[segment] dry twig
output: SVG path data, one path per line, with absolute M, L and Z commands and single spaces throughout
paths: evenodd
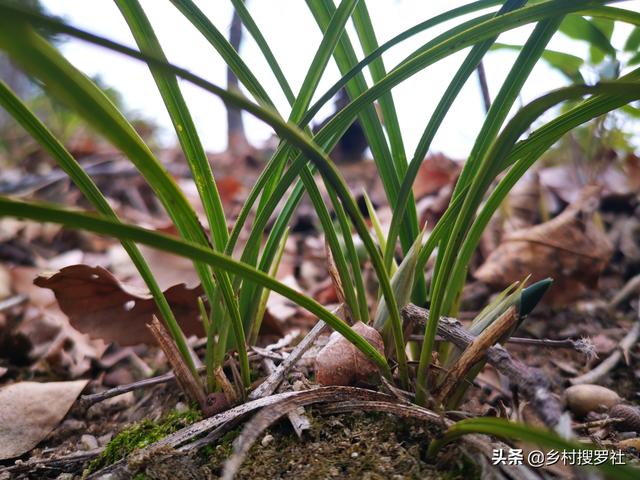
M 54 472 L 64 472 L 78 468 L 78 466 L 92 460 L 98 456 L 104 451 L 105 447 L 100 447 L 93 450 L 53 458 L 32 460 L 21 462 L 17 462 L 10 466 L 0 469 L 0 479 L 3 473 L 8 473 L 10 478 L 16 478 L 11 475 L 27 474 L 29 478 L 43 478 Z
M 154 315 L 152 323 L 148 327 L 163 351 L 168 361 L 175 373 L 176 378 L 186 394 L 190 396 L 192 400 L 198 403 L 203 410 L 206 406 L 206 398 L 202 386 L 190 371 L 181 356 L 174 342 L 169 335 L 164 327 Z
M 629 297 L 640 291 L 640 273 L 630 279 L 624 286 L 613 298 L 607 305 L 610 310 L 617 308 L 621 304 Z
M 311 424 L 305 412 L 303 407 L 298 408 L 300 409 L 289 412 L 287 416 L 294 430 L 299 438 L 301 438 L 304 431 L 310 428 Z M 269 374 L 273 373 L 276 369 L 275 363 L 271 359 L 265 358 L 262 363 Z M 280 385 L 277 391 L 286 391 L 282 389 L 285 385 L 289 385 L 288 380 Z
M 551 393 L 549 389 L 549 382 L 545 375 L 539 370 L 528 366 L 511 356 L 508 351 L 498 344 L 487 349 L 486 353 L 487 361 L 510 380 L 513 385 L 517 386 L 519 391 L 531 404 L 543 422 L 551 427 L 555 427 L 560 421 L 562 410 L 557 400 Z M 440 317 L 437 333 L 460 349 L 465 349 L 475 339 L 456 319 L 445 317 Z M 403 317 L 424 326 L 429 319 L 429 311 L 411 304 L 402 309 Z
M 321 319 L 318 322 L 299 344 L 293 350 L 286 359 L 282 361 L 278 367 L 253 391 L 248 396 L 249 400 L 253 400 L 270 395 L 275 392 L 284 377 L 302 356 L 313 344 L 325 328 L 325 324 Z
M 471 342 L 445 376 L 435 395 L 437 399 L 438 403 L 442 403 L 444 399 L 448 397 L 458 384 L 462 381 L 473 366 L 477 363 L 485 356 L 488 349 L 499 341 L 510 330 L 515 326 L 518 318 L 514 307 L 511 307 L 492 323 Z

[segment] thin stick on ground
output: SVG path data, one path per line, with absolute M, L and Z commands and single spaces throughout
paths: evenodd
M 270 395 L 275 392 L 284 377 L 293 367 L 302 356 L 313 344 L 325 328 L 326 325 L 321 319 L 289 355 L 286 359 L 282 361 L 278 367 L 253 391 L 248 396 L 249 400 L 253 400 Z
M 97 449 L 53 458 L 30 460 L 23 462 L 17 462 L 13 465 L 2 468 L 0 468 L 0 478 L 5 478 L 2 476 L 5 472 L 10 476 L 6 478 L 16 478 L 11 475 L 26 474 L 29 476 L 23 478 L 43 478 L 43 472 L 51 473 L 53 471 L 67 472 L 99 456 L 105 449 L 105 447 L 98 447 Z M 59 478 L 65 478 L 61 475 Z
M 289 412 L 287 416 L 298 438 L 302 437 L 303 432 L 307 430 L 311 427 L 311 423 L 305 412 L 304 407 L 299 407 L 299 409 Z M 268 373 L 273 373 L 276 369 L 275 363 L 269 358 L 263 359 L 263 364 Z M 285 385 L 289 385 L 289 381 L 285 381 L 279 386 L 278 391 L 284 391 L 283 388 Z
M 92 394 L 84 395 L 80 396 L 80 401 L 81 405 L 88 408 L 89 406 L 116 396 L 140 389 L 145 388 L 164 383 L 175 381 L 175 375 L 173 371 L 171 371 L 155 377 L 144 379 L 124 385 L 120 385 L 104 391 Z M 199 370 L 200 373 L 204 372 L 205 367 L 201 367 Z
M 630 279 L 624 286 L 611 300 L 607 305 L 610 310 L 612 310 L 620 306 L 626 299 L 640 291 L 640 273 Z
M 511 337 L 504 342 L 513 345 L 518 345 L 539 346 L 551 348 L 573 349 L 586 355 L 592 355 L 593 345 L 588 338 L 574 339 L 551 339 L 541 338 L 543 339 L 520 337 Z M 407 338 L 412 341 L 422 342 L 425 338 L 421 335 L 412 335 Z M 437 336 L 435 341 L 446 341 L 446 339 L 441 336 Z

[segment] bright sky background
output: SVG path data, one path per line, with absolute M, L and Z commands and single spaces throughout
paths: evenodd
M 155 121 L 162 127 L 162 141 L 168 145 L 175 141 L 170 121 L 151 76 L 144 64 L 76 40 L 68 40 L 60 46 L 68 59 L 87 74 L 100 76 L 106 84 L 120 90 L 128 107 Z M 321 38 L 317 25 L 303 0 L 248 0 L 248 6 L 295 91 L 299 88 Z M 168 0 L 140 0 L 154 26 L 169 60 L 223 87 L 226 82 L 225 65 L 217 53 Z M 407 151 L 411 154 L 438 100 L 466 54 L 465 50 L 417 74 L 393 90 Z M 462 91 L 432 145 L 432 151 L 442 151 L 456 158 L 465 158 L 483 121 L 483 108 L 475 74 Z M 117 7 L 111 0 L 44 0 L 48 12 L 61 16 L 74 25 L 133 46 L 134 41 Z M 406 29 L 437 14 L 468 2 L 462 1 L 389 0 L 369 0 L 368 7 L 381 44 Z M 213 152 L 226 147 L 226 118 L 223 104 L 216 97 L 182 81 L 183 90 L 206 148 Z M 240 53 L 270 94 L 283 115 L 288 116 L 288 105 L 259 50 L 246 31 Z M 522 91 L 522 99 L 525 103 L 550 90 L 567 84 L 565 77 L 540 62 Z M 493 98 L 516 56 L 516 52 L 491 52 L 485 60 L 490 90 Z M 450 22 L 441 28 L 432 29 L 398 45 L 383 56 L 388 71 L 428 39 L 450 27 Z M 232 12 L 231 2 L 227 0 L 201 0 L 196 2 L 222 32 L 227 34 Z M 548 47 L 580 56 L 587 56 L 588 46 L 557 34 Z M 250 141 L 258 145 L 272 135 L 269 127 L 245 114 L 245 125 Z M 525 43 L 532 28 L 523 27 L 500 36 L 499 42 L 517 44 Z M 339 77 L 337 68 L 331 63 L 317 90 L 323 94 Z M 620 48 L 631 28 L 626 25 L 617 24 L 612 43 Z M 640 0 L 633 0 L 615 4 L 623 8 L 640 11 Z M 325 109 L 320 117 L 324 118 L 332 109 Z

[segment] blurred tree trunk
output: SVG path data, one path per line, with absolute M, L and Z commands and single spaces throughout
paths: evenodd
M 487 79 L 485 70 L 484 65 L 481 60 L 477 67 L 477 71 L 478 79 L 483 101 L 485 112 L 487 114 L 491 106 L 491 101 Z
M 236 153 L 240 153 L 244 151 L 248 144 L 245 133 L 241 110 L 228 105 L 227 110 L 228 140 L 227 148 L 232 152 Z M 234 10 L 230 27 L 229 36 L 229 41 L 232 47 L 239 53 L 242 37 L 242 24 L 241 19 L 237 12 Z M 239 90 L 239 84 L 238 79 L 231 69 L 227 66 L 227 88 Z

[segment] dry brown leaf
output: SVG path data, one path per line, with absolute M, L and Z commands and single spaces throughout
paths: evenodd
M 568 208 L 559 216 L 549 221 L 533 227 L 515 231 L 505 235 L 499 247 L 491 253 L 485 262 L 474 274 L 476 278 L 488 284 L 498 287 L 505 287 L 530 275 L 532 282 L 553 276 L 555 283 L 545 300 L 552 304 L 558 305 L 570 302 L 579 296 L 588 288 L 594 288 L 612 253 L 612 247 L 605 233 L 594 223 L 593 216 L 598 204 L 599 187 L 586 187 L 578 202 Z
M 328 244 L 325 240 L 325 252 L 327 260 L 327 266 L 330 280 L 333 285 L 338 302 L 344 304 L 347 317 L 347 321 L 351 324 L 351 312 L 348 312 L 349 308 L 346 302 L 343 285 L 332 253 Z
M 539 177 L 537 171 L 529 171 L 518 181 L 509 194 L 498 213 L 492 217 L 482 235 L 479 247 L 482 259 L 486 259 L 500 244 L 502 238 L 509 232 L 531 227 L 539 223 L 538 217 L 541 216 L 540 208 L 543 203 L 541 199 L 543 193 L 550 195 L 548 191 L 541 188 Z M 546 206 L 547 199 L 543 202 Z
M 623 159 L 617 160 L 615 152 L 609 152 L 615 157 L 606 159 L 602 158 L 597 162 L 581 163 L 577 165 L 572 162 L 565 162 L 560 165 L 540 169 L 540 178 L 541 184 L 567 203 L 575 202 L 580 196 L 581 191 L 587 182 L 591 181 L 601 186 L 603 197 L 634 195 L 640 188 L 640 162 L 634 154 L 630 153 Z
M 413 192 L 416 199 L 419 199 L 426 195 L 437 194 L 442 188 L 453 184 L 461 169 L 460 163 L 453 160 L 441 153 L 437 153 L 428 156 L 422 163 L 414 181 Z
M 317 382 L 322 385 L 340 385 L 345 386 L 359 384 L 372 384 L 371 380 L 378 372 L 377 366 L 370 360 L 356 347 L 346 339 L 339 332 L 332 332 L 329 341 L 317 355 L 315 369 Z M 380 332 L 362 322 L 358 322 L 351 327 L 372 345 L 384 356 L 384 344 Z
M 325 281 L 321 282 L 321 283 L 313 293 L 313 297 L 322 305 L 332 304 L 336 304 L 340 303 L 339 297 L 334 284 L 329 277 Z
M 39 288 L 32 283 L 40 272 L 37 268 L 20 266 L 10 269 L 11 282 L 14 292 L 28 297 L 27 305 L 19 316 L 11 316 L 5 328 L 3 342 L 0 348 L 1 356 L 19 363 L 29 362 L 34 370 L 51 371 L 64 378 L 76 378 L 88 371 L 93 361 L 100 358 L 106 347 L 103 341 L 97 340 L 91 341 L 88 336 L 71 327 L 65 314 L 59 309 L 52 291 Z
M 55 304 L 55 297 L 53 292 L 38 287 L 34 285 L 34 280 L 40 273 L 42 269 L 40 268 L 24 266 L 15 266 L 10 269 L 11 283 L 14 293 L 27 295 L 30 298 L 28 304 L 37 308 L 46 309 Z
M 516 184 L 509 194 L 507 203 L 509 214 L 505 223 L 505 230 L 512 231 L 528 227 L 535 225 L 538 216 L 538 212 L 540 204 L 541 190 L 540 182 L 538 173 L 534 171 L 529 171 Z
M 14 341 L 19 345 L 24 345 L 30 361 L 34 362 L 33 369 L 39 371 L 52 371 L 64 378 L 77 378 L 87 372 L 91 367 L 93 361 L 99 359 L 107 348 L 103 341 L 97 340 L 91 341 L 88 336 L 71 327 L 67 318 L 55 305 L 53 309 L 43 310 L 36 308 L 28 308 L 25 313 L 24 318 L 12 333 Z
M 0 389 L 0 461 L 19 456 L 29 451 L 45 438 L 64 417 L 89 380 L 78 380 L 70 382 L 54 382 L 48 383 L 22 382 L 6 386 Z
M 84 265 L 73 265 L 52 274 L 43 274 L 34 281 L 35 285 L 53 290 L 61 310 L 69 317 L 71 325 L 81 332 L 89 334 L 93 338 L 100 338 L 108 342 L 117 342 L 123 346 L 144 343 L 155 343 L 145 324 L 152 322 L 153 315 L 159 316 L 155 303 L 150 294 L 146 291 L 124 285 L 104 268 Z M 201 293 L 201 288 L 189 289 L 182 283 L 168 289 L 164 292 L 181 327 L 186 336 L 194 335 L 203 336 L 203 328 L 198 312 L 197 298 Z

